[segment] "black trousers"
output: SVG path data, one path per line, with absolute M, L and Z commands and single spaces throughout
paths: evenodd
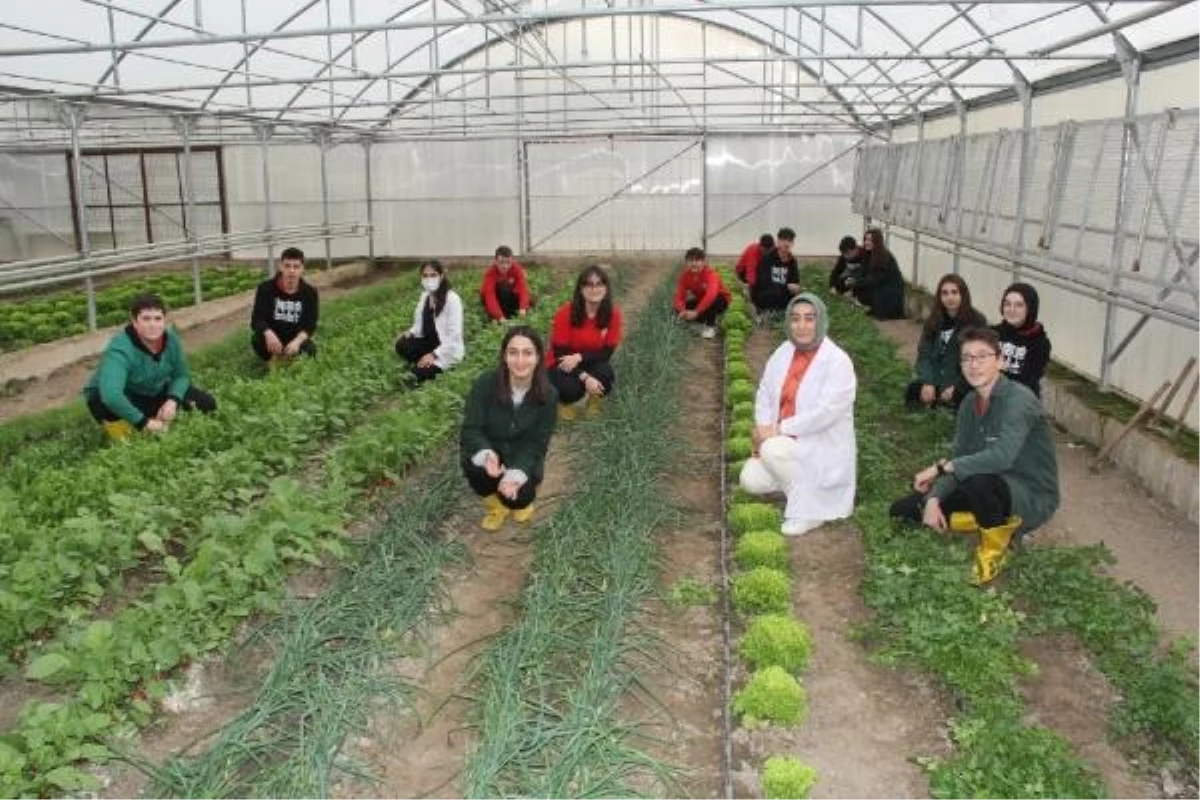
M 955 490 L 941 502 L 942 510 L 947 519 L 952 512 L 972 512 L 981 528 L 997 527 L 1007 521 L 1012 512 L 1011 492 L 1006 482 L 999 475 L 975 475 L 961 482 Z M 923 521 L 925 494 L 914 492 L 892 503 L 890 511 L 891 516 L 919 523 Z
M 728 307 L 728 303 L 723 296 L 718 295 L 710 306 L 701 314 L 697 317 L 697 321 L 710 326 L 714 326 L 718 316 L 724 313 Z M 686 309 L 691 310 L 695 309 L 699 302 L 697 298 L 691 298 L 686 301 L 685 305 Z
M 547 373 L 551 383 L 558 392 L 560 403 L 567 404 L 573 403 L 583 398 L 586 392 L 583 382 L 579 377 L 579 372 L 585 372 L 600 381 L 604 389 L 605 396 L 610 393 L 615 383 L 615 373 L 611 364 L 607 361 L 593 363 L 590 367 L 579 366 L 572 372 L 565 372 L 556 366 L 550 368 Z
M 398 355 L 410 364 L 413 373 L 416 377 L 418 382 L 423 382 L 434 378 L 443 372 L 442 368 L 435 365 L 427 367 L 418 366 L 417 362 L 426 355 L 433 352 L 440 344 L 440 340 L 429 337 L 402 336 L 395 342 L 395 350 Z
M 498 283 L 495 287 L 496 300 L 501 308 L 504 318 L 509 319 L 517 316 L 519 311 L 519 298 L 516 292 L 506 285 Z
M 786 309 L 792 297 L 786 286 L 776 284 L 772 284 L 765 287 L 760 287 L 756 285 L 752 293 L 752 303 L 758 311 L 782 310 Z
M 473 491 L 480 497 L 486 497 L 496 493 L 502 504 L 511 509 L 516 510 L 525 508 L 532 504 L 536 498 L 537 483 L 531 477 L 518 491 L 516 498 L 512 500 L 498 493 L 500 478 L 490 477 L 484 469 L 469 462 L 463 465 L 464 475 Z
M 272 356 L 267 349 L 265 338 L 265 332 L 259 332 L 257 331 L 252 334 L 251 344 L 255 353 L 261 360 L 266 361 L 270 360 Z M 315 343 L 310 337 L 300 346 L 300 352 L 310 357 L 315 357 L 317 353 L 317 348 Z M 291 340 L 284 341 L 281 336 L 280 338 L 285 347 Z
M 951 403 L 944 403 L 939 397 L 946 387 L 936 387 L 936 399 L 928 408 L 945 407 L 957 410 L 963 399 L 970 390 L 969 384 L 962 383 L 955 385 Z M 919 409 L 924 406 L 920 399 L 920 393 L 924 382 L 918 381 L 912 381 L 906 389 L 904 399 L 907 407 L 911 410 Z
M 198 410 L 204 413 L 213 413 L 216 409 L 216 400 L 212 394 L 193 386 L 189 388 L 180 404 L 180 408 L 185 411 Z M 127 393 L 126 398 L 147 417 L 155 417 L 162 406 L 170 397 L 165 394 L 154 396 L 139 395 Z M 87 392 L 86 399 L 88 409 L 93 418 L 99 422 L 112 422 L 121 418 L 102 403 L 98 392 Z

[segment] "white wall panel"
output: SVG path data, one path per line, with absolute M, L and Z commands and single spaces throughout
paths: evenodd
M 733 255 L 766 232 L 774 234 L 781 227 L 792 227 L 797 233 L 794 251 L 803 255 L 836 254 L 836 244 L 843 234 L 860 235 L 862 221 L 850 211 L 849 196 L 854 177 L 855 151 L 859 136 L 822 134 L 818 135 L 717 136 L 709 138 L 707 158 L 709 253 Z M 772 195 L 807 175 L 805 180 L 777 198 Z

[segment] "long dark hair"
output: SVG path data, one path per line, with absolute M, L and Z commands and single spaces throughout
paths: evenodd
M 499 354 L 497 376 L 497 399 L 504 405 L 512 405 L 512 389 L 509 377 L 509 372 L 505 359 L 505 353 L 512 339 L 519 336 L 529 339 L 534 346 L 537 358 L 529 392 L 527 398 L 540 405 L 545 403 L 549 397 L 551 389 L 545 364 L 545 347 L 541 338 L 533 328 L 527 325 L 518 325 L 508 328 L 502 339 Z
M 867 264 L 867 268 L 872 271 L 881 271 L 885 269 L 892 255 L 886 246 L 883 231 L 877 228 L 869 228 L 864 234 L 864 243 L 869 237 L 872 243 Z
M 946 274 L 939 279 L 935 293 L 936 301 L 933 305 L 933 309 L 926 321 L 923 330 L 923 336 L 929 337 L 936 336 L 941 329 L 948 316 L 940 298 L 941 288 L 948 283 L 953 284 L 958 288 L 961 298 L 959 310 L 954 319 L 954 327 L 959 330 L 965 327 L 984 324 L 982 315 L 977 312 L 972 305 L 970 291 L 965 281 L 961 276 L 954 274 Z
M 591 265 L 581 272 L 577 279 L 572 300 L 570 326 L 578 328 L 586 323 L 586 305 L 583 295 L 584 285 L 594 278 L 600 280 L 606 288 L 605 295 L 598 308 L 595 319 L 598 328 L 605 329 L 609 326 L 612 314 L 611 286 L 606 271 L 597 265 Z
M 423 278 L 425 269 L 432 269 L 436 271 L 441 280 L 437 289 L 429 295 L 433 312 L 435 316 L 439 315 L 445 306 L 447 295 L 451 287 L 444 265 L 439 261 L 435 259 L 425 262 L 422 266 L 420 271 Z

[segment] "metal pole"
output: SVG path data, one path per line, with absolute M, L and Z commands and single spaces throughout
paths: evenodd
M 910 283 L 914 286 L 919 286 L 919 267 L 921 247 L 921 237 L 920 228 L 921 224 L 922 178 L 925 137 L 925 114 L 918 112 L 916 169 L 914 194 L 916 209 L 916 218 L 913 230 L 912 253 L 912 261 Z
M 327 158 L 328 151 L 331 147 L 331 137 L 329 131 L 322 129 L 317 133 L 317 141 L 320 151 L 320 169 L 322 201 L 322 222 L 325 229 L 324 241 L 325 261 L 326 270 L 332 270 L 332 243 L 329 234 L 329 196 Z
M 83 192 L 79 130 L 84 123 L 87 112 L 86 105 L 78 103 L 64 103 L 58 106 L 59 119 L 68 129 L 71 141 L 71 179 L 77 201 L 75 205 L 76 223 L 79 234 L 79 253 L 84 259 L 91 255 L 91 245 L 86 216 L 86 199 Z M 87 294 L 87 306 L 88 328 L 93 331 L 97 329 L 97 318 L 94 280 L 90 274 L 85 277 L 85 283 Z
M 184 186 L 184 234 L 192 253 L 191 262 L 193 285 L 194 303 L 198 305 L 202 302 L 202 294 L 199 259 L 194 246 L 196 238 L 194 228 L 195 221 L 194 200 L 194 180 L 191 137 L 196 125 L 196 118 L 178 114 L 173 116 L 173 122 L 182 140 L 184 153 L 184 168 L 181 176 Z
M 1018 170 L 1018 182 L 1014 224 L 1010 244 L 1013 267 L 1010 275 L 1012 283 L 1018 281 L 1021 273 L 1019 256 L 1023 248 L 1025 217 L 1025 206 L 1029 182 L 1031 178 L 1032 132 L 1032 86 L 1022 76 L 1017 76 L 1014 86 L 1022 107 L 1022 126 Z
M 707 158 L 708 140 L 706 134 L 701 134 L 701 201 L 702 205 L 701 212 L 701 246 L 707 253 L 708 247 L 708 181 Z
M 1126 211 L 1128 186 L 1133 154 L 1135 117 L 1140 76 L 1140 66 L 1137 54 L 1127 47 L 1120 36 L 1114 36 L 1114 42 L 1126 87 L 1125 118 L 1123 128 L 1117 190 L 1113 245 L 1110 266 L 1110 276 L 1098 388 L 1106 392 L 1110 387 L 1113 360 L 1111 356 L 1116 343 L 1116 323 L 1117 307 L 1113 302 L 1119 283 L 1119 275 L 1122 265 L 1124 245 L 1124 219 Z
M 273 132 L 273 126 L 268 123 L 258 123 L 253 127 L 260 144 L 261 173 L 266 233 L 266 251 L 267 255 L 266 266 L 267 277 L 273 277 L 275 270 L 274 245 L 274 225 L 270 178 L 269 159 L 269 147 L 268 142 Z
M 372 138 L 364 137 L 360 142 L 364 151 L 364 165 L 367 223 L 370 228 L 368 239 L 369 252 L 368 257 L 373 267 L 375 265 L 376 253 L 372 169 Z
M 957 177 L 955 184 L 955 203 L 956 211 L 954 252 L 952 258 L 952 272 L 957 276 L 961 271 L 961 248 L 963 211 L 962 210 L 962 199 L 966 156 L 967 138 L 966 105 L 960 100 L 956 98 L 955 103 L 960 125 L 955 166 Z

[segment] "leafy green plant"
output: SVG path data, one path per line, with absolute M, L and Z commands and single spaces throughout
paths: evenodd
M 740 537 L 735 548 L 734 555 L 737 564 L 745 570 L 760 566 L 784 570 L 788 569 L 790 563 L 787 542 L 784 536 L 776 530 L 768 531 L 750 531 Z
M 753 447 L 751 439 L 748 435 L 730 435 L 726 441 L 726 456 L 731 461 L 738 461 L 746 459 L 751 455 Z
M 755 393 L 755 388 L 747 379 L 731 381 L 728 385 L 726 392 L 726 397 L 728 402 L 731 406 L 740 403 L 752 401 Z
M 754 618 L 739 642 L 739 655 L 757 669 L 773 666 L 779 666 L 790 672 L 799 672 L 807 666 L 812 646 L 811 635 L 806 625 L 794 617 L 780 614 L 769 614 Z
M 791 606 L 791 580 L 789 575 L 778 570 L 765 567 L 757 567 L 734 577 L 733 583 L 733 598 L 735 608 L 741 613 L 748 616 L 762 614 L 787 612 Z
M 761 779 L 764 796 L 770 800 L 802 800 L 808 796 L 817 779 L 817 773 L 814 768 L 805 764 L 794 756 L 770 756 L 764 762 Z
M 728 516 L 728 522 L 731 529 L 738 535 L 749 531 L 778 530 L 782 524 L 782 512 L 776 507 L 769 504 L 757 502 L 734 504 L 730 509 Z
M 678 606 L 699 606 L 710 605 L 717 601 L 718 594 L 716 588 L 698 579 L 689 576 L 678 580 L 671 586 L 669 596 L 672 603 Z
M 742 715 L 742 722 L 745 727 L 752 728 L 775 724 L 786 727 L 797 727 L 803 720 L 807 712 L 807 699 L 805 691 L 796 678 L 781 667 L 774 666 L 756 671 L 745 686 L 734 696 L 733 707 L 735 712 Z

